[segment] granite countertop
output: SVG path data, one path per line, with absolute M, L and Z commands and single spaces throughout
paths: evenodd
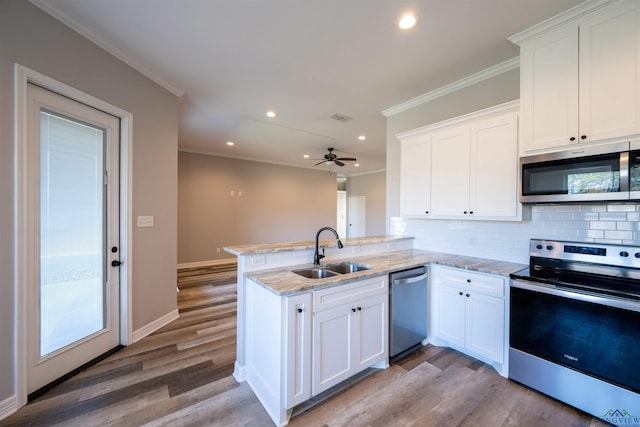
M 291 272 L 295 269 L 312 267 L 312 264 L 298 265 L 275 269 L 245 273 L 246 277 L 265 287 L 276 294 L 285 296 L 344 284 L 359 280 L 377 276 L 428 264 L 436 264 L 507 277 L 511 274 L 526 267 L 522 264 L 457 255 L 434 252 L 415 249 L 383 253 L 379 255 L 372 255 L 327 261 L 326 264 L 344 261 L 352 261 L 370 266 L 371 269 L 348 274 L 334 276 L 321 279 L 310 279 Z
M 245 245 L 225 246 L 223 249 L 227 252 L 237 256 L 246 255 L 270 253 L 302 250 L 315 249 L 315 240 L 303 241 L 265 244 L 255 244 Z M 409 240 L 413 240 L 414 237 L 375 236 L 371 237 L 352 238 L 340 239 L 345 247 L 366 244 L 372 244 L 376 243 Z M 322 247 L 328 247 L 337 246 L 337 242 L 335 238 L 330 239 L 324 239 L 319 242 Z

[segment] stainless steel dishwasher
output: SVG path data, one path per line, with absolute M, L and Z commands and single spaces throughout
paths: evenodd
M 408 350 L 420 343 L 426 344 L 427 332 L 427 289 L 428 283 L 426 266 L 390 274 L 390 358 L 403 355 Z

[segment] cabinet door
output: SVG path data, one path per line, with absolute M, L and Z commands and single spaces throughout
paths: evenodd
M 470 129 L 468 125 L 455 128 L 444 130 L 433 135 L 432 140 L 432 215 L 460 216 L 464 217 L 469 212 L 469 187 L 470 147 Z
M 417 215 L 421 216 L 428 215 L 430 210 L 431 174 L 431 144 L 430 146 L 431 136 L 425 134 L 412 136 L 402 140 L 401 144 L 401 211 L 402 215 Z
M 485 295 L 477 293 L 465 292 L 466 308 L 465 347 L 469 350 L 486 357 L 499 363 L 503 363 L 504 347 L 504 300 L 500 298 Z
M 313 396 L 331 387 L 348 378 L 355 372 L 353 350 L 354 321 L 356 317 L 351 308 L 355 309 L 355 306 L 342 306 L 313 313 Z
M 464 291 L 459 288 L 442 284 L 436 284 L 435 329 L 435 335 L 451 344 L 463 347 L 465 343 L 465 302 Z
M 640 15 L 637 1 L 622 1 L 591 15 L 580 23 L 580 137 L 587 141 L 597 140 L 640 133 Z
M 312 308 L 312 293 L 303 293 L 286 298 L 285 305 L 285 346 L 284 357 L 286 358 L 285 383 L 286 408 L 290 408 L 311 398 L 311 358 Z
M 571 138 L 578 142 L 578 27 L 577 23 L 567 25 L 523 42 L 521 46 L 521 95 L 523 122 L 523 152 L 542 150 L 572 144 Z
M 518 190 L 517 113 L 510 113 L 471 124 L 471 153 L 469 209 L 473 217 L 486 217 L 505 218 L 517 216 Z
M 358 337 L 357 348 L 354 346 L 354 352 L 358 359 L 356 363 L 356 370 L 360 371 L 387 357 L 388 353 L 388 294 L 383 294 L 368 298 L 357 304 L 357 321 Z

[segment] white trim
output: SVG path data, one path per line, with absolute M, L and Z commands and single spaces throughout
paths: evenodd
M 512 110 L 518 110 L 520 102 L 519 100 L 513 100 L 505 103 L 490 107 L 467 114 L 449 119 L 406 131 L 396 134 L 396 138 L 401 139 L 428 131 L 432 131 L 436 129 L 453 125 L 478 118 L 485 117 L 488 115 L 501 113 Z
M 133 342 L 137 342 L 147 336 L 166 325 L 175 320 L 179 318 L 179 312 L 177 308 L 176 309 L 149 323 L 141 328 L 134 331 L 133 334 Z
M 14 141 L 15 155 L 14 160 L 15 182 L 15 225 L 14 230 L 15 276 L 14 287 L 15 335 L 14 342 L 15 384 L 14 384 L 18 407 L 24 406 L 27 400 L 26 369 L 27 351 L 26 333 L 27 317 L 27 299 L 24 284 L 27 278 L 28 258 L 26 241 L 27 237 L 27 185 L 26 176 L 27 152 L 27 83 L 33 83 L 77 101 L 91 106 L 121 119 L 121 160 L 120 176 L 121 236 L 120 247 L 123 263 L 120 269 L 121 302 L 120 315 L 120 343 L 128 346 L 132 341 L 132 271 L 132 205 L 132 173 L 133 155 L 132 147 L 133 135 L 132 131 L 133 115 L 128 112 L 33 70 L 16 63 L 14 67 Z
M 520 45 L 520 43 L 528 38 L 547 31 L 571 21 L 582 17 L 596 10 L 604 7 L 619 0 L 590 0 L 579 4 L 572 8 L 528 28 L 507 38 L 509 41 L 516 45 Z
M 468 87 L 497 76 L 506 72 L 519 68 L 520 60 L 518 56 L 461 79 L 455 82 L 451 83 L 429 92 L 411 99 L 395 106 L 383 110 L 382 113 L 387 118 L 433 100 L 452 93 L 464 88 Z
M 52 1 L 42 0 L 30 0 L 30 2 L 62 23 L 77 32 L 84 37 L 133 68 L 170 92 L 180 98 L 186 92 L 175 85 L 162 78 L 157 74 L 151 71 L 135 59 L 105 40 L 96 33 L 57 9 Z
M 237 258 L 225 258 L 227 259 L 211 260 L 203 261 L 186 263 L 182 263 L 177 265 L 177 270 L 182 269 L 204 267 L 210 266 L 225 265 L 237 265 Z
M 0 421 L 16 412 L 18 408 L 16 394 L 0 402 Z

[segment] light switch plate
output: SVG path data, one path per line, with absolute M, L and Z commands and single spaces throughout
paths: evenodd
M 137 227 L 153 227 L 154 225 L 154 217 L 152 216 L 137 216 Z

